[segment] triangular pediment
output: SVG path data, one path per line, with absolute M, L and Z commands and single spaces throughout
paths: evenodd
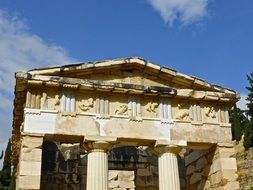
M 35 75 L 45 75 L 63 77 L 85 79 L 102 81 L 107 82 L 113 82 L 120 83 L 141 85 L 146 86 L 153 86 L 170 87 L 180 89 L 189 89 L 222 92 L 235 93 L 235 91 L 216 85 L 207 82 L 194 76 L 190 76 L 180 73 L 173 69 L 155 64 L 141 58 L 137 58 L 130 58 L 110 60 L 94 62 L 90 62 L 68 65 L 47 68 L 35 69 L 29 71 L 30 74 Z

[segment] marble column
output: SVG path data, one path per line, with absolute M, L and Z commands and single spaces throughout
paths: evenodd
M 180 149 L 179 147 L 163 146 L 158 146 L 160 147 L 155 147 L 155 151 L 158 156 L 158 160 L 159 178 L 159 190 L 180 190 L 180 186 L 179 175 L 177 157 L 177 153 L 179 153 Z
M 86 149 L 88 149 L 88 155 L 87 176 L 87 185 L 86 189 L 89 190 L 108 190 L 108 156 L 107 152 L 111 149 L 111 144 L 105 141 L 97 141 L 95 142 L 90 142 L 86 143 Z

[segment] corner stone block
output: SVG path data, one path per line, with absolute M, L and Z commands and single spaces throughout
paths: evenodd
M 40 175 L 41 173 L 41 162 L 33 162 L 25 161 L 21 161 L 20 164 L 20 170 L 19 175 L 23 176 L 27 175 L 25 176 L 33 176 Z
M 219 148 L 219 154 L 221 158 L 229 158 L 233 156 L 234 156 L 235 152 L 234 148 Z
M 237 171 L 237 167 L 236 160 L 235 158 L 218 158 L 220 159 L 216 159 L 213 163 L 211 167 L 211 173 L 214 173 L 220 170 L 232 170 Z
M 21 161 L 26 161 L 39 162 L 41 161 L 42 151 L 40 149 L 28 148 L 22 148 L 22 152 L 21 155 L 22 153 Z
M 38 176 L 34 175 L 36 176 L 19 176 L 18 183 L 18 189 L 22 189 L 23 190 L 23 189 L 27 190 L 31 189 L 35 190 L 33 189 L 40 189 L 40 175 Z

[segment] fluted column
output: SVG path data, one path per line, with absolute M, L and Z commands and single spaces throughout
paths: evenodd
M 87 176 L 87 185 L 86 189 L 89 190 L 108 190 L 108 157 L 107 153 L 111 147 L 110 143 L 103 141 L 98 141 L 94 142 L 90 142 L 86 143 L 86 146 L 88 150 L 88 155 Z
M 176 147 L 166 146 L 159 146 L 161 147 L 157 147 L 154 149 L 155 151 L 158 155 L 158 159 L 159 179 L 159 190 L 180 190 L 180 186 L 179 175 L 177 158 L 176 154 L 180 151 L 180 148 Z

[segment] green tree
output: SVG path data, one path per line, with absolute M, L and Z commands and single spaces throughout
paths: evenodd
M 249 82 L 249 86 L 245 88 L 249 91 L 248 97 L 245 99 L 249 102 L 247 104 L 248 110 L 246 111 L 247 115 L 252 122 L 253 118 L 253 71 L 249 74 L 251 75 L 247 75 L 247 78 Z
M 4 157 L 2 170 L 0 172 L 0 189 L 6 190 L 10 190 L 14 189 L 14 185 L 12 184 L 15 184 L 14 177 L 12 170 L 11 157 L 11 142 L 9 138 L 9 141 L 5 151 Z
M 245 124 L 246 118 L 243 113 L 243 111 L 236 107 L 236 105 L 232 108 L 234 109 L 231 109 L 229 113 L 230 117 L 230 122 L 232 125 L 231 130 L 232 128 L 232 139 L 237 141 L 237 142 L 241 140 L 242 133 L 243 131 L 243 127 Z
M 244 129 L 245 127 L 244 132 L 244 144 L 245 150 L 247 150 L 252 147 L 253 147 L 253 121 L 250 121 L 246 123 Z
M 249 121 L 245 124 L 244 135 L 244 146 L 246 150 L 253 146 L 253 73 L 252 71 L 250 75 L 247 75 L 247 78 L 249 82 L 249 86 L 245 88 L 249 91 L 249 93 L 246 99 L 248 101 L 247 106 L 248 109 L 246 111 L 247 117 L 248 115 Z

